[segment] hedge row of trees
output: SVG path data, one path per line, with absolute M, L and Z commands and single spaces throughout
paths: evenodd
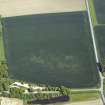
M 0 79 L 3 78 L 8 78 L 8 68 L 6 63 L 2 62 L 0 62 Z
M 0 92 L 7 91 L 8 89 L 8 87 L 11 83 L 11 81 L 8 77 L 8 68 L 6 64 L 7 63 L 1 62 L 0 63 Z
M 30 100 L 34 99 L 38 100 L 39 99 L 50 99 L 54 97 L 63 96 L 70 96 L 70 89 L 69 89 L 65 87 L 61 86 L 62 87 L 56 87 L 55 89 L 60 92 L 56 93 L 39 93 L 41 92 L 34 94 L 32 93 L 28 94 L 24 94 L 25 89 L 23 88 L 10 88 L 9 92 L 10 90 L 10 94 L 8 94 L 8 97 L 14 98 L 18 98 L 26 100 Z M 51 88 L 50 91 L 53 91 L 51 89 L 53 88 L 54 91 L 54 87 L 49 87 Z
M 40 99 L 49 99 L 54 97 L 63 96 L 70 96 L 70 89 L 63 86 L 57 87 L 48 86 L 40 84 L 38 84 L 36 83 L 37 86 L 41 86 L 44 87 L 42 86 L 47 87 L 42 91 L 58 91 L 58 93 L 51 93 L 53 94 L 49 93 L 50 94 L 46 93 L 47 94 L 43 93 L 31 94 L 24 94 L 25 89 L 23 88 L 9 88 L 9 85 L 11 85 L 13 81 L 9 79 L 8 74 L 8 68 L 6 64 L 5 63 L 1 63 L 0 66 L 0 92 L 4 93 L 1 95 L 13 98 L 18 98 L 26 100 L 37 99 L 35 100 Z M 6 93 L 6 91 L 8 92 L 10 93 Z

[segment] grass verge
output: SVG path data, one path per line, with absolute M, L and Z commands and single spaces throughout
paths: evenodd
M 1 17 L 0 18 L 0 63 L 3 61 L 5 61 L 5 56 L 3 43 L 3 37 L 2 30 Z
M 74 102 L 85 101 L 92 100 L 99 99 L 100 95 L 99 97 L 99 92 L 97 91 L 84 91 L 74 92 L 75 91 L 71 92 L 71 101 Z
M 71 105 L 72 103 L 79 102 L 92 101 L 99 99 L 100 99 L 100 96 L 98 91 L 87 91 L 89 92 L 85 91 L 78 91 L 80 92 L 75 91 L 77 92 L 71 91 L 70 101 L 62 103 L 48 104 L 51 105 Z
M 98 24 L 96 14 L 94 4 L 94 0 L 89 0 L 90 11 L 92 19 L 93 25 L 94 26 L 96 26 Z

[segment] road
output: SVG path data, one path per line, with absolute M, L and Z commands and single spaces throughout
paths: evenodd
M 96 88 L 93 88 L 89 89 L 71 89 L 72 92 L 83 92 L 81 91 L 86 92 L 87 91 L 88 92 L 93 91 L 91 92 L 95 91 L 99 91 L 101 89 Z
M 95 39 L 95 35 L 93 26 L 90 12 L 89 4 L 89 0 L 86 0 L 86 6 L 88 14 L 89 21 L 90 25 L 90 27 L 92 38 L 94 50 L 96 61 L 97 65 L 99 62 L 99 60 L 97 48 Z M 99 92 L 100 90 L 101 97 L 103 101 L 103 104 L 105 105 L 105 99 L 104 94 L 103 83 L 105 78 L 100 71 L 98 67 L 97 68 L 100 78 L 100 87 Z

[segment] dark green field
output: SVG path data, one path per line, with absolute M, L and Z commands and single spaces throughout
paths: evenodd
M 94 3 L 97 17 L 99 23 L 101 24 L 105 23 L 105 0 L 94 0 Z
M 15 17 L 7 18 L 3 19 L 4 31 L 4 38 L 7 61 L 9 66 L 9 71 L 11 75 L 12 78 L 20 79 L 35 82 L 35 81 L 41 83 L 53 85 L 63 85 L 76 88 L 79 87 L 89 87 L 96 86 L 98 82 L 98 73 L 96 67 L 95 59 L 94 55 L 92 42 L 91 35 L 89 29 L 89 25 L 87 16 L 86 12 L 77 12 L 73 13 L 63 13 L 47 14 L 39 15 L 27 16 Z
M 104 64 L 105 67 L 105 26 L 103 25 L 99 26 L 96 26 L 95 29 L 96 37 L 98 48 L 100 59 L 101 63 Z
M 94 4 L 95 8 L 96 16 L 98 23 L 95 27 L 94 29 L 95 29 L 96 38 L 97 44 L 98 47 L 96 48 L 98 48 L 100 61 L 103 67 L 104 66 L 105 68 L 105 0 L 100 0 L 102 1 L 98 0 L 94 0 Z

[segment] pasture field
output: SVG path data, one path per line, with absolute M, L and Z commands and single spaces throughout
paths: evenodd
M 71 91 L 71 102 L 80 102 L 92 100 L 96 100 L 100 98 L 99 92 L 97 91 L 83 91 L 75 92 Z
M 89 24 L 87 14 L 86 12 L 73 12 L 71 13 L 67 12 L 65 13 L 43 14 L 38 15 L 22 16 L 17 17 L 5 18 L 2 19 L 4 36 L 5 47 L 6 55 L 10 73 L 12 78 L 29 81 L 32 82 L 38 82 L 44 84 L 54 85 L 58 86 L 60 85 L 64 85 L 68 87 L 78 88 L 81 87 L 81 88 L 88 87 L 93 87 L 97 85 L 99 79 L 95 61 L 94 53 L 93 48 L 92 41 L 90 33 Z
M 94 0 L 95 10 L 96 10 L 96 14 L 98 21 L 99 24 L 103 24 L 104 23 L 105 25 L 105 0 L 100 0 L 102 1 L 98 0 Z
M 92 105 L 90 104 L 95 105 L 103 105 L 103 103 L 100 97 L 100 96 L 99 92 L 93 91 L 82 91 L 78 92 L 71 92 L 71 100 L 68 102 L 61 103 L 49 104 L 47 105 Z
M 69 103 L 65 103 L 53 104 L 48 104 L 51 105 L 103 105 L 103 103 L 101 99 L 100 98 L 96 100 L 92 100 L 79 102 L 70 103 L 69 101 Z

